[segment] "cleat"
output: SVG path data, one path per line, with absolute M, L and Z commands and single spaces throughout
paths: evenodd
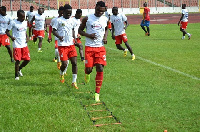
M 124 52 L 124 57 L 128 56 L 127 55 L 127 53 L 128 49 L 125 49 Z
M 38 50 L 38 53 L 41 53 L 42 51 L 43 50 Z
M 18 72 L 18 75 L 22 77 L 23 75 L 20 69 Z
M 57 67 L 60 71 L 61 63 L 61 62 L 57 62 Z
M 64 75 L 60 75 L 60 82 L 63 83 L 64 83 L 65 79 L 64 81 Z
M 133 53 L 132 58 L 132 60 L 135 60 L 135 55 Z
M 145 36 L 148 36 L 149 33 L 145 33 Z
M 192 35 L 191 33 L 189 37 L 188 35 L 188 40 L 190 40 Z
M 15 77 L 15 80 L 19 80 L 19 77 Z
M 182 38 L 182 40 L 185 39 L 185 36 L 182 36 L 181 40 Z
M 79 89 L 76 82 L 75 82 L 70 85 L 76 89 Z
M 89 83 L 90 79 L 90 74 L 85 74 L 85 83 Z
M 99 95 L 98 93 L 95 93 L 95 100 L 96 102 L 100 102 Z

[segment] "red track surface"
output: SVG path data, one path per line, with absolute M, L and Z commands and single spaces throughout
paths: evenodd
M 178 23 L 179 20 L 181 16 L 181 14 L 151 14 L 150 17 L 151 21 L 150 19 L 150 24 L 174 24 Z M 140 15 L 131 15 L 127 16 L 128 20 L 128 23 L 131 24 L 140 24 L 142 19 L 142 14 Z M 192 13 L 190 14 L 189 12 L 189 23 L 200 23 L 200 13 Z M 51 20 L 52 19 L 47 19 L 47 22 L 46 22 L 49 26 L 49 24 Z

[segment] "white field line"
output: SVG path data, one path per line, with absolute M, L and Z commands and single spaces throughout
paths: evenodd
M 163 68 L 174 72 L 177 73 L 178 73 L 184 76 L 191 78 L 195 80 L 200 80 L 200 78 L 196 77 L 197 76 L 190 75 L 186 73 L 180 71 L 167 66 L 165 66 L 161 64 L 159 64 L 150 60 L 146 59 L 136 55 L 136 59 L 137 58 L 145 62 L 148 62 L 149 63 Z M 106 47 L 106 48 L 117 51 L 121 51 L 119 50 L 108 47 Z

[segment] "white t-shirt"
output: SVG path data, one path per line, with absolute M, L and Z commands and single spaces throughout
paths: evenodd
M 35 14 L 37 13 L 33 12 L 28 11 L 26 15 L 28 17 L 28 21 L 29 23 L 32 19 L 34 15 L 35 17 Z
M 181 21 L 183 22 L 187 22 L 188 20 L 188 10 L 186 9 L 182 9 L 182 14 L 184 14 L 184 15 Z
M 107 10 L 105 13 L 105 15 L 109 20 L 109 14 Z
M 0 34 L 2 35 L 7 33 L 5 33 L 6 31 L 9 23 L 10 24 L 12 20 L 12 18 L 11 17 L 7 15 L 6 16 L 2 16 L 0 13 Z
M 54 24 L 59 17 L 56 17 L 52 19 L 50 25 L 53 27 Z M 55 40 L 59 40 L 58 39 L 55 35 Z
M 42 15 L 36 14 L 35 17 L 35 30 L 44 30 L 45 19 L 45 15 L 43 13 Z
M 12 30 L 12 34 L 14 34 L 11 36 L 15 37 L 15 39 L 13 43 L 13 48 L 22 48 L 27 46 L 26 39 L 26 38 L 27 22 L 25 21 L 22 22 L 18 21 L 16 19 L 12 21 L 8 26 L 8 30 Z
M 89 14 L 91 15 L 88 15 L 88 19 L 86 23 L 86 33 L 90 34 L 95 33 L 96 33 L 96 35 L 97 39 L 91 39 L 87 37 L 86 36 L 86 40 L 85 44 L 86 46 L 95 47 L 102 47 L 104 45 L 103 40 L 103 39 L 105 32 L 105 28 L 107 25 L 107 21 L 108 21 L 107 17 L 103 16 L 99 17 L 97 17 L 93 14 Z
M 60 35 L 58 36 L 63 36 L 63 41 L 60 41 L 58 38 L 58 46 L 69 46 L 74 44 L 73 41 L 73 36 L 72 32 L 75 27 L 75 24 L 72 18 L 66 19 L 62 16 L 63 17 L 58 18 L 53 25 L 52 28 L 56 29 L 58 34 Z
M 74 27 L 75 34 L 75 38 L 78 38 L 78 30 L 81 23 L 80 19 L 75 19 L 77 18 L 73 17 L 72 18 L 75 24 L 75 29 Z
M 112 15 L 110 18 L 111 23 L 113 23 L 114 27 L 115 36 L 118 36 L 125 33 L 124 24 L 125 21 L 127 21 L 127 17 L 123 14 L 117 14 L 119 15 L 114 16 L 116 15 Z

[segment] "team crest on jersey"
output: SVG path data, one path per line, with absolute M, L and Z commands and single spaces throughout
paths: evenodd
M 62 23 L 62 26 L 65 26 L 65 23 Z
M 98 30 L 102 29 L 102 25 L 98 23 L 96 24 L 91 25 L 92 28 L 96 30 Z
M 119 19 L 115 19 L 114 22 L 119 22 L 121 20 Z
M 17 31 L 24 31 L 26 29 L 23 27 L 21 28 L 17 28 Z

